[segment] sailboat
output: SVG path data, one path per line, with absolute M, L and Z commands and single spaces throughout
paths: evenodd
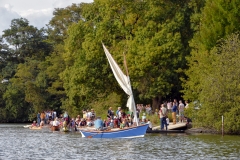
M 130 112 L 133 112 L 134 116 L 134 120 L 133 121 L 137 124 L 135 125 L 137 126 L 120 129 L 118 128 L 114 128 L 110 130 L 104 131 L 82 130 L 80 130 L 82 137 L 93 138 L 129 138 L 144 137 L 145 134 L 148 127 L 148 124 L 140 125 L 138 123 L 136 110 L 134 98 L 131 85 L 129 75 L 128 77 L 128 72 L 127 70 L 127 75 L 125 75 L 111 55 L 107 49 L 104 44 L 102 44 L 105 53 L 112 70 L 115 77 L 117 81 L 121 87 L 128 96 L 127 106 Z M 125 67 L 126 65 L 126 61 L 124 57 Z

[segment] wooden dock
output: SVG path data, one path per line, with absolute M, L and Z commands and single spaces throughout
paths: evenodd
M 154 130 L 148 131 L 147 129 L 146 133 L 164 133 L 162 134 L 167 133 L 185 133 L 185 130 Z
M 169 123 L 168 128 L 168 130 L 182 130 L 182 129 L 187 127 L 186 122 L 182 123 L 178 123 L 174 124 L 173 123 Z M 156 130 L 160 130 L 160 126 L 155 126 L 157 127 L 153 127 L 153 131 Z M 165 131 L 165 128 L 164 129 Z

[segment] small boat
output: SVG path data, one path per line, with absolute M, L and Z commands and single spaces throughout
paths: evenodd
M 51 129 L 53 131 L 60 131 L 60 130 L 59 126 L 52 126 Z
M 121 129 L 118 128 L 110 130 L 102 131 L 84 130 L 85 129 L 80 130 L 82 137 L 89 138 L 131 138 L 144 137 L 144 136 L 146 133 L 147 127 L 148 129 L 148 124 L 143 124 L 145 125 L 141 125 L 133 127 L 132 127 Z
M 22 127 L 27 128 L 28 128 L 32 126 L 33 125 L 26 125 Z
M 29 129 L 34 130 L 41 130 L 42 128 L 43 127 L 34 126 L 33 127 L 29 127 Z

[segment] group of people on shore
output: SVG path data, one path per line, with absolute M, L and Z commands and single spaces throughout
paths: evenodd
M 175 98 L 173 102 L 164 102 L 161 106 L 158 113 L 160 120 L 160 129 L 163 130 L 165 125 L 166 131 L 167 129 L 167 125 L 168 127 L 169 123 L 167 123 L 168 117 L 168 113 L 172 113 L 173 125 L 177 123 L 177 121 L 181 123 L 185 122 L 186 121 L 186 117 L 184 115 L 184 110 L 188 108 L 188 101 L 185 101 L 185 105 L 181 99 L 179 102 L 179 104 Z

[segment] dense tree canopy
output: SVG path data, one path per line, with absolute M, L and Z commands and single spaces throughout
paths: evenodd
M 239 30 L 238 20 L 239 22 L 239 8 L 235 6 L 240 2 L 238 1 L 230 1 L 227 3 L 224 1 L 212 0 L 214 1 L 207 1 L 200 15 L 198 28 L 193 38 L 190 43 L 192 48 L 191 55 L 188 60 L 189 68 L 186 73 L 188 78 L 183 81 L 185 99 L 197 102 L 202 105 L 200 111 L 195 115 L 196 119 L 200 126 L 207 126 L 211 128 L 220 129 L 221 125 L 221 115 L 227 116 L 227 120 L 232 119 L 231 123 L 235 123 L 231 129 L 228 125 L 227 132 L 237 132 L 238 119 L 235 119 L 238 114 L 239 107 L 237 97 L 238 97 L 239 83 L 236 76 L 239 68 L 237 61 L 236 62 L 239 52 L 238 48 L 239 44 L 239 37 L 235 35 L 229 36 Z M 223 42 L 223 38 L 228 40 Z

